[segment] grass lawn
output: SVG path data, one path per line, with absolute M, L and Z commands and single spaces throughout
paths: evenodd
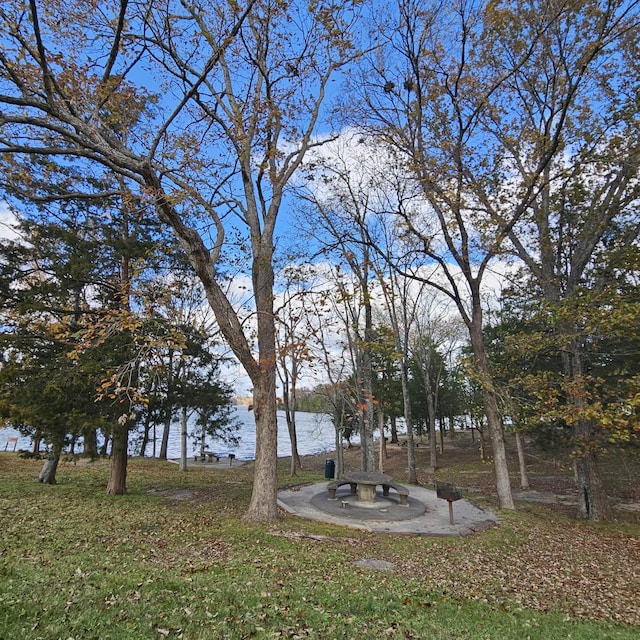
M 634 639 L 640 636 L 640 525 L 632 514 L 607 525 L 578 522 L 566 508 L 527 503 L 514 513 L 500 513 L 502 526 L 464 538 L 426 538 L 377 535 L 301 520 L 284 514 L 278 524 L 248 527 L 241 519 L 251 493 L 251 464 L 241 468 L 193 469 L 181 474 L 173 463 L 134 459 L 130 460 L 127 496 L 111 497 L 105 494 L 109 463 L 60 464 L 57 486 L 43 486 L 34 481 L 42 463 L 19 458 L 16 454 L 0 453 L 0 640 L 183 638 L 195 639 L 286 638 L 343 638 L 490 639 Z M 322 480 L 322 457 L 307 459 L 308 470 L 292 481 L 288 474 L 288 460 L 280 461 L 281 486 Z M 460 476 L 482 483 L 487 467 L 460 459 Z M 358 568 L 354 563 L 363 559 L 385 560 L 396 567 L 389 571 Z M 477 493 L 472 498 L 483 506 L 495 508 L 494 498 Z M 455 478 L 455 455 L 442 473 Z

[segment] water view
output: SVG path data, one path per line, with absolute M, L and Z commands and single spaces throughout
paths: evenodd
M 298 412 L 296 418 L 298 441 L 298 450 L 301 455 L 309 455 L 335 449 L 335 434 L 330 415 Z M 206 445 L 207 450 L 223 453 L 234 453 L 238 459 L 253 459 L 255 455 L 255 429 L 254 414 L 241 406 L 236 408 L 234 416 L 241 425 L 237 435 L 240 441 L 238 445 L 230 445 L 220 440 L 208 439 Z M 17 450 L 31 450 L 32 444 L 30 438 L 22 436 L 17 432 L 9 428 L 0 430 L 0 450 L 13 450 L 14 444 L 9 438 L 18 437 Z M 278 457 L 286 457 L 291 455 L 291 448 L 284 411 L 278 413 Z M 168 458 L 180 458 L 180 443 L 179 424 L 172 425 L 169 438 Z M 156 436 L 156 451 L 159 451 L 163 428 L 158 428 Z M 189 438 L 188 453 L 191 457 L 195 450 L 193 439 Z M 149 457 L 152 453 L 151 442 L 146 452 Z M 131 454 L 137 456 L 138 452 L 132 446 Z M 136 441 L 136 435 L 132 433 L 131 442 Z

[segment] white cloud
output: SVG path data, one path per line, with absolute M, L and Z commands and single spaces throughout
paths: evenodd
M 6 203 L 0 201 L 0 240 L 14 240 L 19 237 L 15 229 L 16 219 L 14 215 L 10 211 Z

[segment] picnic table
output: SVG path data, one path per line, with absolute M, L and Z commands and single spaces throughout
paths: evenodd
M 401 505 L 408 505 L 408 500 L 409 490 L 404 486 L 394 482 L 392 477 L 386 474 L 374 472 L 350 472 L 345 474 L 343 479 L 334 481 L 328 484 L 329 500 L 336 500 L 336 492 L 339 487 L 343 485 L 349 484 L 353 495 L 357 493 L 357 501 L 370 504 L 376 502 L 376 486 L 382 486 L 384 496 L 389 496 L 389 490 L 392 488 L 398 493 Z
M 236 456 L 234 453 L 218 453 L 210 451 L 204 451 L 199 454 L 195 454 L 194 458 L 197 462 L 199 458 L 200 462 L 213 462 L 214 457 L 217 463 L 221 458 L 225 457 L 229 457 L 229 464 L 231 467 Z

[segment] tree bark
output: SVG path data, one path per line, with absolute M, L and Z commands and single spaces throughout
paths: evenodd
M 379 439 L 379 472 L 384 474 L 384 464 L 386 456 L 386 452 L 385 431 L 384 427 L 385 419 L 384 413 L 380 406 L 377 413 L 378 419 Z
M 341 478 L 344 472 L 344 458 L 343 445 L 342 428 L 340 424 L 340 420 L 336 411 L 333 417 L 333 423 L 335 432 L 336 470 L 336 478 Z
M 187 470 L 187 409 L 184 405 L 181 409 L 181 439 L 180 456 L 179 471 L 184 472 L 188 471 Z
M 36 431 L 33 440 L 32 454 L 36 455 L 38 454 L 40 450 L 40 446 L 42 439 L 42 437 L 40 431 Z
M 288 373 L 285 368 L 283 378 L 283 401 L 287 425 L 291 448 L 291 461 L 290 472 L 292 477 L 296 476 L 297 470 L 301 469 L 301 463 L 298 451 L 296 421 L 297 396 L 294 386 L 289 392 L 289 378 Z
M 174 354 L 172 349 L 169 349 L 168 355 L 167 378 L 167 388 L 164 408 L 165 412 L 164 426 L 159 455 L 159 460 L 167 460 L 168 444 L 173 414 L 173 398 Z
M 56 473 L 62 449 L 61 445 L 54 444 L 50 453 L 44 463 L 37 480 L 41 483 L 54 485 L 56 482 Z
M 252 268 L 253 289 L 255 297 L 257 320 L 257 337 L 259 358 L 258 367 L 251 378 L 254 386 L 253 393 L 256 428 L 256 453 L 253 489 L 249 506 L 244 516 L 245 521 L 253 523 L 273 521 L 278 519 L 277 496 L 277 431 L 276 360 L 275 319 L 273 304 L 274 273 L 273 266 L 273 247 L 268 236 L 254 248 L 254 260 Z
M 487 424 L 493 452 L 493 460 L 497 494 L 499 499 L 500 509 L 515 509 L 511 491 L 511 487 L 506 454 L 502 422 L 497 400 L 497 396 L 493 387 L 482 331 L 481 310 L 478 304 L 474 306 L 473 320 L 470 324 L 469 329 L 476 367 L 481 384 L 484 410 L 487 418 Z
M 159 456 L 159 460 L 167 460 L 168 448 L 168 442 L 170 433 L 171 425 L 171 420 L 172 416 L 169 408 L 167 408 L 167 412 L 165 416 Z
M 578 451 L 574 464 L 578 496 L 578 516 L 592 521 L 604 521 L 610 519 L 611 515 L 609 500 L 602 481 L 597 455 L 593 452 L 594 434 L 594 423 L 583 415 L 586 413 L 586 404 L 582 381 L 584 368 L 581 348 L 577 341 L 572 340 L 569 348 L 562 352 L 564 374 L 571 382 L 571 390 L 568 395 L 569 402 L 573 406 L 578 417 L 573 426 L 574 441 Z M 564 327 L 565 334 L 572 330 L 575 336 L 575 329 Z
M 415 445 L 410 393 L 408 375 L 408 368 L 406 356 L 403 356 L 401 368 L 401 382 L 403 401 L 403 406 L 407 435 L 407 453 L 408 475 L 408 482 L 411 484 L 417 484 L 417 476 L 415 450 Z
M 122 423 L 118 421 L 114 427 L 112 437 L 111 464 L 110 475 L 107 487 L 107 493 L 111 495 L 124 495 L 126 491 L 128 435 L 129 431 L 128 421 L 122 421 Z
M 390 442 L 393 444 L 398 444 L 399 440 L 398 441 L 397 420 L 395 415 L 390 416 L 390 431 L 391 435 Z
M 83 431 L 83 455 L 91 459 L 91 460 L 95 460 L 98 456 L 97 437 L 96 428 L 88 428 Z
M 253 489 L 250 504 L 243 518 L 246 522 L 255 523 L 271 521 L 278 519 L 277 502 L 277 407 L 275 393 L 275 371 L 273 367 L 265 366 L 262 376 L 255 380 L 253 394 L 256 429 L 256 455 L 254 469 Z
M 143 433 L 140 448 L 140 456 L 145 457 L 150 438 L 151 424 L 151 413 L 147 410 L 143 426 Z
M 436 419 L 431 380 L 431 377 L 427 366 L 424 373 L 425 389 L 424 389 L 427 401 L 428 424 L 430 456 L 429 473 L 434 473 L 437 467 L 436 440 L 436 434 L 435 425 Z
M 525 490 L 529 490 L 529 483 L 525 460 L 524 451 L 524 445 L 522 437 L 519 431 L 515 431 L 515 437 L 518 455 L 520 473 L 521 485 L 521 489 Z
M 611 510 L 608 498 L 602 482 L 597 455 L 588 453 L 574 460 L 575 473 L 578 490 L 578 516 L 591 521 L 605 521 L 611 518 Z

